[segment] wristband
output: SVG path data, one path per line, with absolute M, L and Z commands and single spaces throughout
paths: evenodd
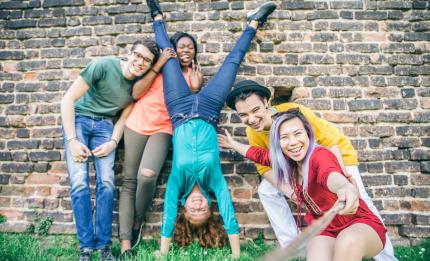
M 75 135 L 74 137 L 67 139 L 67 143 L 71 143 L 69 142 L 75 139 L 77 140 L 77 138 Z
M 110 141 L 113 141 L 116 145 L 117 146 L 118 146 L 118 142 L 114 139 L 112 137 Z
M 160 73 L 155 70 L 156 69 L 151 68 L 150 70 L 156 74 L 158 74 Z

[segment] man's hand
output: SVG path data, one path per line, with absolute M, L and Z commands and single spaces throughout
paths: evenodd
M 79 162 L 81 163 L 87 161 L 89 156 L 91 156 L 91 152 L 86 145 L 85 145 L 79 141 L 75 138 L 74 138 L 69 141 L 69 146 L 72 156 L 72 157 L 75 162 Z
M 99 158 L 102 157 L 109 155 L 116 147 L 118 145 L 112 140 L 109 141 L 104 143 L 96 147 L 92 152 L 94 156 Z
M 220 145 L 223 148 L 229 149 L 233 149 L 233 143 L 236 142 L 232 137 L 230 133 L 225 128 L 225 135 L 221 134 L 217 134 L 218 138 L 219 147 Z

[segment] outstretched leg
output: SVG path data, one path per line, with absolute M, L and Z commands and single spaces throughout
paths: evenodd
M 276 5 L 273 3 L 266 3 L 258 8 L 253 12 L 249 13 L 247 17 L 249 23 L 248 25 L 242 34 L 216 74 L 208 83 L 206 87 L 198 94 L 199 98 L 199 104 L 202 110 L 209 111 L 217 118 L 232 87 L 236 78 L 237 72 L 244 57 L 256 33 L 257 27 L 263 25 L 269 15 L 276 9 Z
M 179 108 L 188 103 L 186 101 L 193 95 L 188 86 L 183 76 L 183 75 L 178 58 L 170 58 L 162 68 L 164 93 L 166 105 L 168 109 L 169 113 L 171 117 L 182 110 L 178 111 L 178 107 Z M 173 48 L 173 46 L 170 41 L 166 32 L 163 20 L 161 20 L 161 14 L 154 19 L 153 25 L 153 29 L 155 33 L 157 43 L 160 49 Z M 191 108 L 189 106 L 188 110 Z

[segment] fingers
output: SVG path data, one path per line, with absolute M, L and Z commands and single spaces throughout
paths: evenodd
M 91 153 L 87 147 L 83 144 L 79 142 L 74 142 L 76 143 L 71 144 L 70 149 L 72 156 L 73 160 L 76 162 L 85 162 L 91 154 Z
M 93 150 L 92 151 L 93 155 L 96 157 L 102 157 L 106 155 L 106 146 L 107 145 L 103 144 L 97 147 Z
M 109 141 L 105 143 L 104 143 L 101 145 L 96 147 L 92 152 L 95 157 L 103 157 L 109 155 L 115 148 L 115 144 L 114 146 L 112 142 Z
M 167 48 L 163 50 L 162 55 L 166 57 L 167 58 L 169 58 L 176 57 L 176 53 L 173 48 Z
M 227 129 L 223 130 L 225 131 L 226 137 L 230 139 L 231 138 L 231 134 L 229 133 Z
M 338 201 L 345 201 L 345 206 L 339 213 L 339 214 L 344 215 L 350 215 L 355 213 L 358 207 L 359 203 L 358 198 L 356 194 L 353 190 L 349 189 L 347 189 L 339 191 L 338 196 Z

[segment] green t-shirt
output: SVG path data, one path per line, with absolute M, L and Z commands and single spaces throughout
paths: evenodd
M 111 57 L 107 57 L 92 61 L 86 68 L 81 71 L 80 75 L 85 81 L 89 87 L 88 91 L 75 103 L 75 113 L 87 116 L 95 116 L 112 117 L 116 116 L 118 112 L 124 108 L 134 100 L 131 95 L 133 86 L 137 79 L 127 80 L 124 76 L 121 69 L 119 58 Z

